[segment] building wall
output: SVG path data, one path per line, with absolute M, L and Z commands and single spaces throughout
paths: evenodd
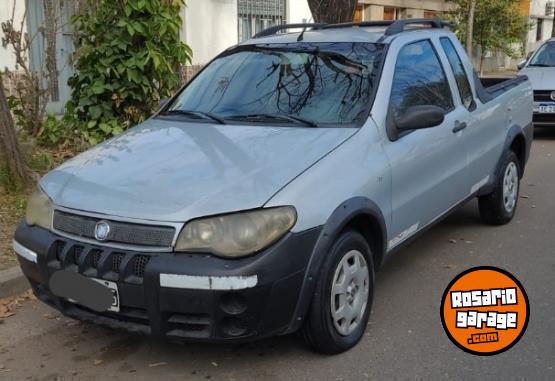
M 310 9 L 306 0 L 287 0 L 287 23 L 300 23 L 313 22 L 312 15 Z
M 193 57 L 192 61 L 193 65 L 204 64 L 208 62 L 218 54 L 229 47 L 238 43 L 238 13 L 237 0 L 188 0 L 185 7 L 182 11 L 182 17 L 184 25 L 182 32 L 182 40 L 188 44 L 193 50 Z
M 532 0 L 530 6 L 530 20 L 532 24 L 532 28 L 528 34 L 527 39 L 527 51 L 531 52 L 537 49 L 541 43 L 551 37 L 553 25 L 553 14 L 549 16 L 546 15 L 546 6 L 549 1 L 555 4 L 555 0 Z M 543 25 L 539 36 L 540 38 L 538 41 L 538 25 Z
M 397 8 L 396 15 L 397 18 L 422 18 L 426 16 L 426 11 L 430 11 L 440 13 L 450 10 L 454 5 L 444 0 L 426 0 L 422 1 L 418 0 L 360 0 L 359 3 L 363 8 L 363 20 L 367 21 L 380 20 L 384 20 L 384 8 Z

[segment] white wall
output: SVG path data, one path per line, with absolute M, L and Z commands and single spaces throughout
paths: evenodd
M 541 42 L 551 38 L 552 29 L 553 25 L 553 16 L 546 16 L 546 4 L 550 1 L 555 1 L 553 0 L 532 0 L 531 3 L 530 14 L 532 25 L 532 30 L 528 33 L 527 46 L 527 51 L 533 51 L 538 48 Z M 536 38 L 537 34 L 537 21 L 539 18 L 543 18 L 543 31 L 542 38 L 539 43 Z
M 15 15 L 16 23 L 18 30 L 25 11 L 25 0 L 1 0 L 0 13 L 0 22 L 4 22 L 11 19 L 14 3 L 14 1 L 16 6 Z M 15 69 L 15 60 L 14 55 L 12 50 L 5 49 L 0 44 L 0 70 L 2 70 L 6 67 L 10 69 Z
M 288 23 L 294 23 L 313 22 L 312 16 L 307 0 L 287 0 L 287 16 L 286 18 Z
M 224 50 L 238 42 L 238 37 L 237 24 L 238 26 L 237 4 L 237 0 L 187 0 L 185 8 L 181 11 L 184 27 L 181 33 L 182 40 L 188 44 L 193 50 L 193 57 L 192 61 L 193 65 L 200 64 L 205 64 Z

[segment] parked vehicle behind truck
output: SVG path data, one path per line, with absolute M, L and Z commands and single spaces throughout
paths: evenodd
M 225 342 L 252 340 L 301 330 L 314 350 L 337 354 L 354 346 L 364 334 L 372 305 L 376 272 L 387 257 L 468 200 L 478 197 L 480 213 L 486 223 L 500 225 L 511 221 L 517 208 L 520 182 L 529 156 L 532 137 L 532 87 L 525 75 L 485 86 L 476 75 L 459 42 L 440 20 L 404 20 L 400 21 L 333 25 L 315 24 L 275 27 L 221 54 L 148 121 L 72 159 L 43 178 L 16 233 L 14 243 L 23 270 L 38 298 L 71 317 L 141 333 L 181 339 Z M 302 32 L 278 33 L 296 27 Z
M 551 127 L 555 126 L 555 37 L 544 43 L 528 60 L 520 64 L 520 74 L 525 75 L 529 77 L 534 91 L 534 124 L 539 127 Z

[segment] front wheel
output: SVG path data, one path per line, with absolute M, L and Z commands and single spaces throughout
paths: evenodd
M 501 225 L 509 223 L 514 217 L 518 203 L 520 184 L 520 168 L 518 158 L 514 152 L 510 151 L 505 154 L 502 160 L 501 169 L 497 177 L 494 190 L 489 194 L 479 198 L 479 209 L 482 220 L 488 224 L 497 225 Z
M 374 281 L 374 271 L 371 252 L 368 244 L 362 235 L 355 231 L 346 231 L 337 239 L 324 263 L 303 331 L 305 337 L 310 346 L 317 352 L 328 354 L 335 354 L 343 352 L 353 347 L 359 342 L 363 335 L 367 325 L 373 297 Z

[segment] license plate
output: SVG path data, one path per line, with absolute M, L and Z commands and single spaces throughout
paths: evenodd
M 543 104 L 539 106 L 539 113 L 546 113 L 550 114 L 555 113 L 555 103 L 553 104 Z
M 99 279 L 91 278 L 93 280 L 105 286 L 110 289 L 111 292 L 113 297 L 112 303 L 111 307 L 106 311 L 116 312 L 120 311 L 119 297 L 119 293 L 117 283 L 109 281 Z

